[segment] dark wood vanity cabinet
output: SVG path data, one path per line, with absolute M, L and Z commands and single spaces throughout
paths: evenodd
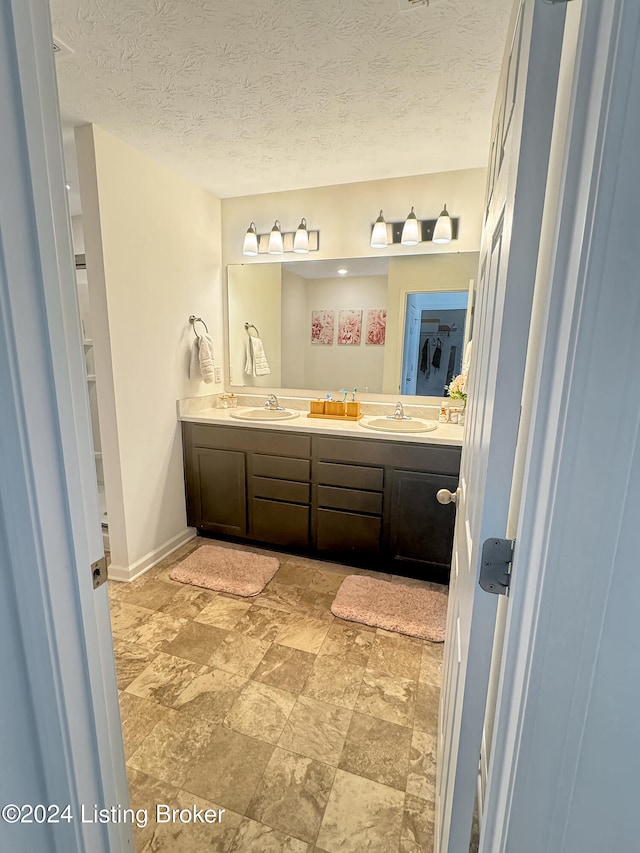
M 188 523 L 202 531 L 260 542 L 377 569 L 438 580 L 448 579 L 455 516 L 453 506 L 442 506 L 434 498 L 438 488 L 456 489 L 460 457 L 460 447 L 393 442 L 369 438 L 320 436 L 237 427 L 183 423 L 188 516 Z

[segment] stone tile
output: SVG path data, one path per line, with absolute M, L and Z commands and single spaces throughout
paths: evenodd
M 159 653 L 137 645 L 121 640 L 116 639 L 114 642 L 114 651 L 118 688 L 123 691 L 141 672 L 147 668 Z
M 436 760 L 437 740 L 435 735 L 413 730 L 409 770 L 406 790 L 407 794 L 432 802 L 435 802 Z
M 176 809 L 183 809 L 193 812 L 194 808 L 216 822 L 201 822 L 197 821 L 183 822 L 179 820 L 159 823 L 154 822 L 153 831 L 147 844 L 140 853 L 227 853 L 242 820 L 241 815 L 220 807 L 185 791 L 179 791 L 174 800 L 167 804 Z
M 405 799 L 405 805 L 399 853 L 433 853 L 434 835 L 434 822 L 435 816 L 434 809 L 428 807 L 424 800 L 408 795 Z
M 422 651 L 421 666 L 419 678 L 419 682 L 432 684 L 440 687 L 442 683 L 442 679 L 443 665 L 442 656 L 444 644 L 437 644 L 425 642 Z
M 132 643 L 136 643 L 151 650 L 162 650 L 165 645 L 173 640 L 183 626 L 187 624 L 187 620 L 174 617 L 155 611 L 146 611 L 147 618 L 128 630 L 126 639 Z
M 210 625 L 219 628 L 229 630 L 233 629 L 238 622 L 249 609 L 252 605 L 245 599 L 241 600 L 220 595 L 216 595 L 216 597 L 200 611 L 195 621 Z
M 312 574 L 311 570 L 304 565 L 289 560 L 282 564 L 273 580 L 279 584 L 292 585 L 301 589 L 307 588 L 311 582 Z
M 316 843 L 317 847 L 330 853 L 360 853 L 365 850 L 369 853 L 389 853 L 398 849 L 403 820 L 404 794 L 398 790 L 338 769 Z
M 131 642 L 131 632 L 137 629 L 139 625 L 143 624 L 153 614 L 149 609 L 130 604 L 116 599 L 110 607 L 110 616 L 112 631 L 114 638 Z
M 308 588 L 316 592 L 330 594 L 334 597 L 342 583 L 349 573 L 337 571 L 328 571 L 321 569 L 313 572 L 311 580 Z
M 285 623 L 286 615 L 281 611 L 270 608 L 254 605 L 242 616 L 233 629 L 234 633 L 239 633 L 257 640 L 273 641 Z
M 363 678 L 359 696 L 355 707 L 356 711 L 401 725 L 411 727 L 413 721 L 417 686 L 416 682 L 408 679 L 397 678 L 370 672 L 366 672 Z
M 411 743 L 411 730 L 404 726 L 355 712 L 353 716 L 338 767 L 343 770 L 400 790 L 404 792 L 406 787 Z
M 286 690 L 296 695 L 301 692 L 313 668 L 315 656 L 307 652 L 284 646 L 273 644 L 268 649 L 258 667 L 253 674 L 252 678 L 257 681 Z
M 172 785 L 128 766 L 127 775 L 129 786 L 129 805 L 134 811 L 145 810 L 149 816 L 146 826 L 137 826 L 134 822 L 133 829 L 136 851 L 142 851 L 152 836 L 155 828 L 155 822 L 151 816 L 155 814 L 156 803 L 173 803 L 178 793 L 178 789 Z
M 183 786 L 188 791 L 244 815 L 272 754 L 274 747 L 264 742 L 240 734 L 222 726 L 217 726 L 206 746 L 192 763 Z
M 125 585 L 125 589 L 120 593 L 119 600 L 131 605 L 141 606 L 153 610 L 158 610 L 170 601 L 176 592 L 176 587 L 156 578 L 146 576 Z
M 209 604 L 217 597 L 217 593 L 197 587 L 181 584 L 177 590 L 174 585 L 174 594 L 172 598 L 158 609 L 162 612 L 175 616 L 191 620 L 196 618 L 204 608 Z
M 245 817 L 241 822 L 228 853 L 278 853 L 307 853 L 309 846 L 305 843 L 265 825 Z
M 217 668 L 243 676 L 250 677 L 261 661 L 270 644 L 266 641 L 257 640 L 229 631 L 224 640 L 214 651 L 209 660 L 209 666 Z
M 417 681 L 419 676 L 422 653 L 422 646 L 420 641 L 401 635 L 377 632 L 369 659 L 367 669 L 377 673 L 393 677 L 397 676 Z
M 119 698 L 120 714 L 125 752 L 125 759 L 129 758 L 141 744 L 155 726 L 167 712 L 166 707 L 154 701 L 141 698 L 131 693 L 121 692 Z
M 207 667 L 164 653 L 159 653 L 153 661 L 127 688 L 126 692 L 134 694 L 141 698 L 154 700 L 166 706 L 172 706 L 177 698 L 194 678 L 206 671 Z
M 292 613 L 284 626 L 275 639 L 276 643 L 308 652 L 312 654 L 317 654 L 325 638 L 330 626 L 329 622 L 312 618 L 302 614 Z
M 302 695 L 297 701 L 287 721 L 278 744 L 281 748 L 309 757 L 336 767 L 341 755 L 353 712 Z
M 295 696 L 289 692 L 255 681 L 249 681 L 242 689 L 224 721 L 224 725 L 238 732 L 275 745 L 278 741 L 296 701 Z
M 180 630 L 173 640 L 164 646 L 164 651 L 172 655 L 183 658 L 197 663 L 206 664 L 215 650 L 223 643 L 227 635 L 227 631 L 200 622 L 188 621 Z
M 301 612 L 316 619 L 328 621 L 332 623 L 335 619 L 331 611 L 331 607 L 336 595 L 317 591 L 312 589 L 306 589 L 301 591 L 300 599 L 296 608 L 296 612 Z
M 355 707 L 365 671 L 363 667 L 352 664 L 330 656 L 318 656 L 315 661 L 313 670 L 308 679 L 302 694 L 315 699 L 350 709 Z
M 194 716 L 201 717 L 217 725 L 221 725 L 247 682 L 247 678 L 217 669 L 207 669 L 204 673 L 193 678 L 173 702 L 176 710 L 185 711 Z
M 438 726 L 440 690 L 439 687 L 426 683 L 419 683 L 417 688 L 416 707 L 414 721 L 414 728 L 421 730 L 437 736 Z
M 294 611 L 299 600 L 301 590 L 293 585 L 281 583 L 276 580 L 272 580 L 260 594 L 258 603 L 262 607 L 267 607 L 289 613 Z
M 362 630 L 351 623 L 345 623 L 341 621 L 336 621 L 331 625 L 318 655 L 323 656 L 327 655 L 358 666 L 366 667 L 372 650 L 375 637 L 374 632 Z
M 293 837 L 309 843 L 315 842 L 334 778 L 335 769 L 315 760 L 276 748 L 246 812 L 247 816 Z
M 361 631 L 369 632 L 375 635 L 378 629 L 376 627 L 367 625 L 364 623 L 352 620 L 345 620 L 335 616 L 335 623 L 340 625 L 354 627 Z
M 169 710 L 152 730 L 128 761 L 129 766 L 181 788 L 187 775 L 191 770 L 195 761 L 207 747 L 215 730 L 212 724 L 184 713 Z

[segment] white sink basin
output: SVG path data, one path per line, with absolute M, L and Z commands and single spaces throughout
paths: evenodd
M 255 409 L 241 409 L 230 413 L 233 418 L 252 421 L 280 421 L 299 417 L 299 412 L 284 409 L 282 410 L 271 410 L 263 408 Z
M 438 427 L 438 422 L 430 420 L 425 420 L 414 418 L 403 420 L 384 417 L 378 417 L 374 418 L 364 419 L 359 422 L 362 427 L 374 430 L 386 432 L 407 433 L 415 433 L 433 431 Z

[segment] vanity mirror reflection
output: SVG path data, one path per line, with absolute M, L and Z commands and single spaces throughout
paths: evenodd
M 445 385 L 460 371 L 463 349 L 471 334 L 470 290 L 477 273 L 478 253 L 468 252 L 230 265 L 227 269 L 228 343 L 229 384 L 235 389 L 263 388 L 327 393 L 356 388 L 359 393 L 443 397 Z

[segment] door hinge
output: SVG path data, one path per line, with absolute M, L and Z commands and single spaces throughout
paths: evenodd
M 479 580 L 480 587 L 486 592 L 498 595 L 506 595 L 510 586 L 510 567 L 512 563 L 515 541 L 510 539 L 500 539 L 495 537 L 485 540 L 482 547 Z
M 91 564 L 92 580 L 94 589 L 96 589 L 107 581 L 107 561 L 105 556 L 104 556 Z

